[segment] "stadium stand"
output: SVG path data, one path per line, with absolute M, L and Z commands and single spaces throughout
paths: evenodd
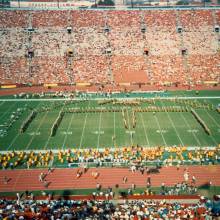
M 215 214 L 219 215 L 220 205 L 214 211 L 214 201 L 199 201 L 199 190 L 208 190 L 210 197 L 219 192 L 219 176 L 220 150 L 219 139 L 214 140 L 211 131 L 218 137 L 220 125 L 217 116 L 219 110 L 218 97 L 213 103 L 178 100 L 173 101 L 177 106 L 164 106 L 160 98 L 156 101 L 161 102 L 158 106 L 150 106 L 154 101 L 149 99 L 136 111 L 131 107 L 138 105 L 138 99 L 129 102 L 110 99 L 111 90 L 123 90 L 126 98 L 131 94 L 123 87 L 130 86 L 129 90 L 138 90 L 142 85 L 157 90 L 163 86 L 172 85 L 176 88 L 207 85 L 211 87 L 220 85 L 220 10 L 215 8 L 211 9 L 156 9 L 148 10 L 6 10 L 0 10 L 0 89 L 13 88 L 19 85 L 24 91 L 13 90 L 11 100 L 20 99 L 22 108 L 11 108 L 19 104 L 15 103 L 8 107 L 6 101 L 1 101 L 2 116 L 11 119 L 2 123 L 0 131 L 1 138 L 8 135 L 9 129 L 19 118 L 23 111 L 30 111 L 25 120 L 14 129 L 15 134 L 9 144 L 0 150 L 0 219 L 95 219 L 108 220 L 130 219 L 134 220 L 173 219 L 211 220 Z M 185 119 L 186 128 L 184 138 L 191 137 L 201 146 L 190 146 L 182 141 L 176 127 L 169 112 L 189 112 L 188 107 L 202 127 L 212 139 L 213 146 L 208 146 L 209 142 L 205 140 L 206 147 L 202 145 L 196 135 L 200 131 L 197 126 L 190 126 L 184 116 L 178 120 L 180 125 Z M 159 127 L 146 131 L 150 134 L 155 133 L 155 140 L 160 134 L 165 145 L 151 146 L 145 129 L 145 122 L 152 126 L 149 119 L 142 121 L 148 147 L 133 143 L 133 136 L 137 122 L 135 114 L 148 111 Z M 114 134 L 105 134 L 113 141 L 100 149 L 100 135 L 105 133 L 101 129 L 101 113 L 114 113 Z M 44 99 L 57 99 L 80 98 L 72 103 L 73 108 L 66 108 L 67 103 L 50 105 L 44 104 L 29 106 L 22 101 L 28 101 L 29 97 L 38 99 L 44 103 Z M 115 112 L 121 112 L 123 120 L 122 130 L 130 141 L 118 147 L 115 141 L 116 137 Z M 168 131 L 160 127 L 159 117 L 166 118 L 162 125 L 169 122 L 182 145 L 168 146 L 165 140 L 176 135 L 164 137 Z M 91 93 L 72 93 L 68 94 L 68 90 L 77 90 L 79 85 L 91 85 L 90 90 L 95 90 L 97 97 L 102 97 L 100 106 L 90 105 Z M 72 143 L 71 148 L 66 144 L 68 134 L 78 136 L 76 131 L 69 131 L 71 126 L 77 129 L 77 125 L 70 125 L 74 120 L 83 125 L 79 147 Z M 44 121 L 53 121 L 47 113 L 55 109 L 60 112 L 51 126 L 47 125 L 43 133 L 50 129 L 50 134 L 45 143 L 39 130 Z M 48 144 L 58 133 L 58 128 L 65 119 L 68 124 L 67 130 L 62 132 L 64 139 L 62 146 L 54 141 L 52 149 Z M 90 125 L 92 132 L 84 133 L 88 113 L 99 113 L 99 127 Z M 86 199 L 73 200 L 68 193 L 75 190 L 96 191 Z M 89 142 L 89 147 L 83 146 L 83 137 L 89 140 L 88 135 L 99 137 L 97 145 Z M 40 113 L 45 113 L 43 117 L 35 120 L 38 125 L 34 132 L 26 132 L 31 123 Z M 57 89 L 58 93 L 44 93 L 44 89 L 58 85 L 66 86 Z M 71 117 L 70 122 L 63 116 L 85 113 L 85 119 Z M 192 107 L 198 106 L 207 114 L 206 121 Z M 13 146 L 19 136 L 27 140 L 27 144 L 19 142 L 19 148 Z M 31 146 L 34 139 L 42 139 L 41 146 Z M 35 200 L 33 193 L 42 193 L 43 199 Z M 76 107 L 79 102 L 89 100 L 88 108 L 83 104 Z M 55 191 L 63 191 L 62 196 L 51 196 Z M 133 129 L 127 126 L 126 118 L 132 121 Z M 134 195 L 136 187 L 144 193 Z M 43 90 L 32 90 L 31 85 L 35 85 Z M 159 198 L 158 201 L 143 200 L 147 198 Z M 133 196 L 140 196 L 137 202 Z M 104 87 L 108 89 L 106 93 L 102 91 Z M 105 107 L 103 103 L 113 103 Z M 30 96 L 29 91 L 37 92 Z M 133 110 L 131 115 L 127 110 Z M 67 201 L 62 199 L 67 195 Z M 215 123 L 215 127 L 208 124 Z M 125 192 L 126 196 L 121 195 Z
M 1 37 L 0 48 L 0 78 L 1 84 L 18 83 L 31 83 L 35 84 L 64 82 L 64 84 L 77 83 L 106 84 L 110 85 L 124 83 L 143 83 L 153 85 L 175 84 L 180 85 L 202 85 L 206 83 L 219 84 L 219 36 L 216 28 L 219 23 L 220 14 L 219 10 L 194 10 L 133 10 L 115 11 L 111 10 L 101 11 L 90 10 L 68 11 L 63 10 L 55 11 L 0 11 L 0 33 Z
M 200 220 L 207 219 L 211 219 L 211 213 L 209 209 L 202 203 L 189 205 L 185 205 L 177 203 L 171 204 L 167 204 L 166 202 L 132 201 L 127 203 L 123 203 L 115 204 L 109 201 L 65 201 L 61 200 L 55 201 L 56 200 L 48 201 L 39 201 L 31 200 L 23 201 L 19 199 L 15 201 L 0 200 L 1 212 L 0 216 L 3 218 L 18 219 L 89 219 L 116 219 L 147 219 L 195 219 L 193 220 L 200 219 Z
M 32 21 L 32 26 L 35 28 L 41 28 L 58 27 L 56 28 L 61 27 L 59 28 L 63 27 L 65 28 L 67 21 L 67 13 L 64 11 L 56 11 L 56 14 L 55 11 L 34 11 L 31 13 Z

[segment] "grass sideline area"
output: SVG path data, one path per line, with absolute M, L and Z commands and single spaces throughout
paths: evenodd
M 70 149 L 103 148 L 107 147 L 114 148 L 126 146 L 138 145 L 146 147 L 179 145 L 184 146 L 196 146 L 200 147 L 217 146 L 220 142 L 220 113 L 216 110 L 220 103 L 220 91 L 200 91 L 197 93 L 194 91 L 179 91 L 175 92 L 125 93 L 114 94 L 108 99 L 100 94 L 92 94 L 84 98 L 77 96 L 77 100 L 68 100 L 52 98 L 45 100 L 38 98 L 40 100 L 22 99 L 17 100 L 13 97 L 1 97 L 0 102 L 0 151 L 27 150 L 49 150 Z M 195 118 L 191 112 L 191 107 L 195 110 L 199 117 L 208 128 L 211 134 L 207 134 L 199 121 Z M 22 126 L 27 121 L 27 126 L 23 132 L 20 131 Z M 38 113 L 30 120 L 30 114 L 34 111 Z M 55 133 L 51 137 L 51 129 L 55 126 Z M 64 111 L 64 114 L 60 120 L 58 115 Z M 188 111 L 175 111 L 178 109 L 188 109 Z M 125 99 L 129 97 L 129 101 Z M 146 113 L 143 109 L 147 109 Z
M 65 189 L 61 190 L 53 190 L 35 191 L 28 192 L 31 193 L 35 196 L 42 196 L 50 194 L 53 195 L 59 196 L 63 197 L 62 196 L 68 197 L 69 196 L 88 195 L 92 195 L 93 192 L 99 193 L 97 192 L 100 192 L 95 189 Z M 220 186 L 214 186 L 208 187 L 200 186 L 199 188 L 198 186 L 198 191 L 196 195 L 204 196 L 211 199 L 213 196 L 214 195 L 220 194 Z M 25 192 L 0 192 L 0 198 L 7 197 L 12 197 L 16 196 L 16 193 L 20 193 L 21 194 Z M 146 188 L 135 188 L 137 189 L 133 190 L 133 195 L 142 195 Z M 151 187 L 152 195 L 159 195 L 161 188 L 159 187 Z M 118 188 L 119 189 L 113 188 L 113 191 L 117 197 L 118 194 L 119 196 L 121 192 L 127 192 L 127 190 Z M 105 192 L 106 190 L 107 189 L 103 189 L 102 192 Z M 169 187 L 166 188 L 169 189 Z

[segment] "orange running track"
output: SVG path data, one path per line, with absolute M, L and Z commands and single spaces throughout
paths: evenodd
M 125 168 L 91 168 L 77 180 L 76 173 L 78 169 L 74 168 L 66 168 L 64 169 L 56 169 L 51 173 L 47 175 L 45 179 L 50 183 L 48 187 L 49 190 L 68 189 L 77 189 L 96 188 L 96 184 L 99 183 L 101 184 L 103 188 L 107 188 L 108 186 L 113 187 L 118 183 L 120 188 L 126 188 L 131 187 L 132 182 L 138 187 L 146 187 L 147 177 L 150 175 L 146 174 L 142 175 L 139 171 L 132 173 L 129 169 Z M 39 174 L 42 172 L 46 174 L 48 170 L 44 169 L 35 169 L 31 170 L 0 170 L 0 191 L 3 192 L 24 191 L 27 190 L 45 190 L 43 183 L 39 181 Z M 207 184 L 210 180 L 213 184 L 211 185 L 220 186 L 220 165 L 211 165 L 207 166 L 187 166 L 190 182 L 193 174 L 196 178 L 196 185 L 200 185 Z M 183 176 L 185 167 L 181 167 L 178 171 L 176 167 L 162 167 L 159 173 L 155 174 L 150 174 L 152 186 L 161 186 L 161 183 L 164 182 L 166 186 L 170 186 L 180 182 L 184 181 Z M 96 180 L 91 174 L 95 171 L 99 172 L 99 176 Z M 124 176 L 127 176 L 128 181 L 125 185 L 122 180 Z M 5 176 L 10 179 L 6 185 L 4 182 L 4 178 Z

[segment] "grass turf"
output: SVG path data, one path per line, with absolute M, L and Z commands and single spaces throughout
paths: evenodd
M 0 150 L 30 150 L 80 148 L 93 148 L 116 147 L 135 145 L 149 146 L 156 146 L 160 145 L 165 146 L 177 145 L 196 146 L 217 146 L 220 142 L 220 114 L 214 110 L 209 110 L 201 108 L 195 110 L 208 126 L 211 131 L 211 136 L 207 135 L 203 129 L 190 112 L 157 112 L 154 116 L 153 112 L 140 112 L 136 113 L 136 127 L 132 129 L 132 109 L 133 107 L 108 104 L 100 106 L 95 99 L 81 102 L 76 101 L 64 107 L 54 108 L 54 104 L 60 104 L 65 101 L 55 99 L 51 101 L 42 100 L 36 101 L 25 100 L 8 102 L 1 96 L 0 103 L 0 130 L 4 128 L 4 123 L 8 121 L 12 114 L 19 108 L 23 109 L 21 116 L 12 125 L 8 130 L 7 135 L 0 138 Z M 107 108 L 115 107 L 120 108 L 126 108 L 126 115 L 129 129 L 125 129 L 121 112 L 78 113 L 65 113 L 64 117 L 54 137 L 50 137 L 50 130 L 60 112 L 68 108 L 88 108 L 86 107 Z M 202 91 L 197 95 L 192 91 L 179 91 L 177 92 L 168 92 L 160 93 L 161 97 L 186 96 L 193 96 L 197 97 L 202 96 L 208 97 L 197 101 L 201 103 L 209 103 L 217 106 L 220 102 L 220 97 L 210 99 L 211 96 L 220 96 L 220 91 Z M 51 107 L 51 110 L 36 114 L 36 118 L 32 121 L 24 133 L 20 133 L 19 129 L 24 120 L 28 117 L 32 109 L 39 109 L 45 106 Z M 171 102 L 167 100 L 157 100 L 155 105 L 160 107 L 167 106 L 181 106 L 182 104 Z M 143 94 L 137 93 L 129 96 L 136 97 L 155 97 L 156 93 L 151 93 Z M 140 108 L 154 105 L 155 104 L 141 103 Z M 113 95 L 120 98 L 128 96 L 126 94 Z M 115 135 L 115 140 L 111 139 Z M 132 131 L 133 137 L 130 136 Z
M 32 191 L 33 195 L 36 196 L 42 196 L 44 193 L 49 194 L 60 196 L 65 196 L 86 195 L 92 195 L 93 192 L 99 192 L 95 189 L 66 189 L 62 190 L 50 190 L 36 191 Z M 206 188 L 202 187 L 198 187 L 198 190 L 197 195 L 204 196 L 209 198 L 213 198 L 213 195 L 216 195 L 220 193 L 220 186 L 213 186 Z M 0 192 L 0 197 L 4 197 L 8 196 L 8 197 L 12 196 L 16 196 L 16 193 L 18 192 Z M 151 189 L 154 195 L 156 195 L 160 194 L 161 190 L 161 188 L 159 187 L 152 187 Z M 133 194 L 141 194 L 147 189 L 145 188 L 135 188 L 137 189 L 133 190 Z M 119 194 L 121 192 L 127 192 L 127 189 L 113 188 L 113 191 L 117 194 Z M 103 192 L 106 192 L 106 189 L 104 189 Z M 23 193 L 22 191 L 18 193 Z M 184 195 L 184 194 L 185 193 L 181 194 Z

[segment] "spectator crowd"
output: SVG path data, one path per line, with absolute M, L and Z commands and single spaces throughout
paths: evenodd
M 85 10 L 59 11 L 0 11 L 0 80 L 1 84 L 14 83 L 31 83 L 36 84 L 61 82 L 67 84 L 75 82 L 108 84 L 126 82 L 139 82 L 160 85 L 171 83 L 184 85 L 188 84 L 219 83 L 219 36 L 215 28 L 220 22 L 219 10 L 198 10 L 146 10 L 136 11 L 129 10 L 89 11 Z
M 192 204 L 168 203 L 164 201 L 157 202 L 140 200 L 128 201 L 117 203 L 110 201 L 98 201 L 94 200 L 86 201 L 62 200 L 45 200 L 37 201 L 32 199 L 28 200 L 23 200 L 19 199 L 10 201 L 2 199 L 0 201 L 0 218 L 13 220 L 17 219 L 21 220 L 24 219 L 48 219 L 55 220 L 53 219 L 82 220 L 90 220 L 94 219 L 107 220 L 118 220 L 122 219 L 129 220 L 136 220 L 140 219 L 144 220 L 163 219 L 169 220 L 173 219 L 178 220 L 212 220 L 211 209 L 212 208 L 205 205 L 209 202 L 204 203 Z

